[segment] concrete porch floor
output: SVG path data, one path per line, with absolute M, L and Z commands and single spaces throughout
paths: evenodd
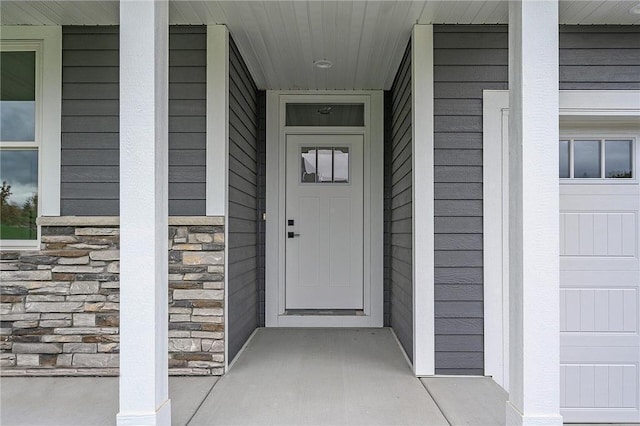
M 180 425 L 469 425 L 499 425 L 503 423 L 506 395 L 490 378 L 434 378 L 418 379 L 414 377 L 389 329 L 262 329 L 258 330 L 228 374 L 219 379 L 214 377 L 170 377 L 170 390 L 173 424 Z M 0 379 L 0 425 L 114 425 L 118 407 L 118 378 L 79 378 L 57 377 L 35 378 L 5 378 Z

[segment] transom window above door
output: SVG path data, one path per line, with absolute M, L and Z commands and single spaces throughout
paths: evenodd
M 286 109 L 285 126 L 291 126 L 314 127 L 363 127 L 365 124 L 364 118 L 365 110 L 364 103 L 286 103 Z
M 559 140 L 559 177 L 563 179 L 630 179 L 635 178 L 634 162 L 635 142 L 632 138 L 593 138 L 585 137 L 583 138 L 568 138 Z

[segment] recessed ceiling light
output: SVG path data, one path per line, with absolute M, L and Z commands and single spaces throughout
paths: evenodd
M 640 15 L 640 3 L 638 3 L 630 9 L 629 8 L 629 13 L 632 14 Z
M 322 60 L 315 60 L 313 63 L 317 68 L 326 69 L 332 68 L 333 64 L 330 60 L 324 59 L 320 59 Z

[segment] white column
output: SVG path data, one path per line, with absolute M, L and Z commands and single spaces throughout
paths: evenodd
M 413 355 L 414 373 L 418 376 L 435 375 L 434 292 L 434 92 L 433 67 L 433 25 L 414 25 L 412 37 L 412 67 L 411 71 L 412 87 L 412 166 L 413 174 L 412 190 L 413 204 L 413 327 L 414 351 Z
M 168 396 L 168 288 L 168 122 L 168 3 L 164 1 L 143 0 L 139 1 L 120 1 L 120 274 L 120 409 L 117 418 L 118 425 L 171 425 L 171 411 Z
M 559 108 L 558 69 L 558 0 L 518 0 L 509 2 L 509 65 L 510 111 L 509 115 L 510 241 L 510 378 L 506 417 L 507 425 L 562 425 L 562 420 L 559 411 L 559 193 L 558 166 Z

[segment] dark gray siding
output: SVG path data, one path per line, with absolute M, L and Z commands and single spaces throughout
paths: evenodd
M 434 142 L 435 170 L 435 361 L 436 374 L 483 374 L 483 293 L 482 246 L 482 98 L 484 89 L 506 89 L 508 77 L 508 35 L 506 26 L 435 26 L 434 30 L 435 128 Z
M 560 89 L 580 89 L 621 90 L 640 89 L 640 26 L 560 26 Z
M 391 270 L 391 201 L 392 175 L 391 171 L 392 143 L 392 102 L 393 98 L 391 90 L 384 92 L 384 197 L 383 201 L 384 205 L 383 222 L 383 308 L 383 324 L 386 328 L 391 326 L 390 317 L 390 292 Z
M 483 374 L 482 198 L 482 89 L 508 89 L 508 35 L 506 26 L 458 26 L 450 25 L 434 27 L 435 96 L 435 186 L 436 346 L 436 373 L 441 374 Z M 640 89 L 640 28 L 631 26 L 561 26 L 560 31 L 560 89 Z
M 391 138 L 387 142 L 387 153 L 385 157 L 390 173 L 390 233 L 389 238 L 390 248 L 390 279 L 389 284 L 390 324 L 409 357 L 412 358 L 413 352 L 412 266 L 412 164 L 411 61 L 411 44 L 406 51 L 391 90 Z
M 206 169 L 206 26 L 171 26 L 170 30 L 169 49 L 169 214 L 178 216 L 185 215 L 205 215 Z
M 61 169 L 61 215 L 117 215 L 119 211 L 119 46 L 118 27 L 112 26 L 90 27 L 65 26 L 62 30 L 63 37 L 62 66 Z
M 61 181 L 61 215 L 119 215 L 119 47 L 118 26 L 64 26 L 63 32 L 62 142 Z M 177 27 L 170 28 L 169 135 L 169 215 L 205 215 L 205 192 L 206 26 Z
M 228 300 L 229 360 L 233 359 L 249 336 L 258 325 L 258 243 L 258 110 L 257 89 L 235 44 L 232 40 L 230 44 L 229 85 L 229 196 L 228 247 L 229 252 L 228 265 Z
M 262 213 L 266 212 L 266 91 L 258 91 L 258 147 L 257 151 L 258 157 L 258 198 L 258 238 L 257 242 L 258 256 L 258 297 L 259 303 L 258 320 L 259 326 L 265 326 L 265 252 L 266 230 L 266 222 L 261 219 Z

